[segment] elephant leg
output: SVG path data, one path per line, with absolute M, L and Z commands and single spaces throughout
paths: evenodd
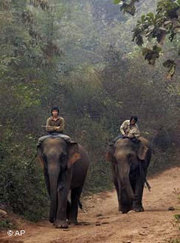
M 70 218 L 69 217 L 70 223 L 77 224 L 78 224 L 77 218 L 78 214 L 78 206 L 80 198 L 80 196 L 82 191 L 82 187 L 80 187 L 72 189 L 71 194 L 71 203 Z
M 149 161 L 143 161 L 145 162 L 140 162 L 144 164 L 140 164 L 139 171 L 139 173 L 137 173 L 136 182 L 135 194 L 135 198 L 133 202 L 133 209 L 137 212 L 143 212 L 144 210 L 142 203 L 143 192 L 144 188 L 145 179 L 147 174 L 147 170 L 149 163 Z
M 129 179 L 130 177 L 130 183 L 134 194 L 135 194 L 136 188 L 136 179 L 137 181 L 136 174 L 135 173 L 131 173 Z
M 67 172 L 65 173 L 67 174 L 63 174 L 60 176 L 60 180 L 58 184 L 58 205 L 56 217 L 55 226 L 58 228 L 68 228 L 68 224 L 67 220 L 69 216 L 68 214 L 70 204 L 68 201 L 68 195 L 70 190 L 71 176 L 71 171 Z
M 142 205 L 142 197 L 143 193 L 144 183 L 140 182 L 142 183 L 137 183 L 135 195 L 135 198 L 133 202 L 133 207 L 134 211 L 139 212 L 143 212 L 144 210 L 143 206 Z
M 133 210 L 137 212 L 143 212 L 144 210 L 142 203 L 143 192 L 144 188 L 144 182 L 142 178 L 141 178 L 139 174 L 136 178 L 136 182 L 132 183 L 134 184 L 135 193 L 134 195 L 133 206 Z
M 49 178 L 47 169 L 44 169 L 44 175 L 46 187 L 49 195 L 50 197 L 50 189 Z
M 121 210 L 119 211 L 122 211 L 123 215 L 124 213 L 128 213 L 131 209 L 132 211 L 133 205 L 133 201 L 132 199 L 130 200 L 127 194 L 127 190 L 126 192 L 125 188 L 122 188 L 120 192 L 119 190 L 119 198 L 121 206 Z M 134 194 L 135 194 L 135 185 L 136 187 L 135 178 L 132 176 L 134 175 L 130 173 L 129 177 L 130 185 Z
M 117 180 L 114 180 L 114 183 L 117 195 L 119 208 L 119 211 L 121 211 L 121 203 L 120 192 Z
M 67 220 L 67 204 L 68 190 L 64 188 L 65 189 L 61 189 L 63 190 L 58 191 L 58 206 L 56 218 L 55 224 L 56 228 L 68 228 L 68 224 L 66 218 Z
M 135 174 L 131 174 L 133 175 L 130 175 L 130 183 L 134 194 L 134 198 L 131 205 L 131 209 L 135 208 L 134 207 L 134 202 L 136 195 L 136 186 L 137 184 L 136 179 L 137 181 Z
M 123 214 L 126 213 L 128 213 L 132 208 L 132 200 L 129 200 L 127 193 L 128 192 L 124 189 L 122 189 L 121 192 L 121 210 Z
M 68 199 L 67 202 L 67 208 L 66 213 L 68 221 L 70 217 L 71 203 Z

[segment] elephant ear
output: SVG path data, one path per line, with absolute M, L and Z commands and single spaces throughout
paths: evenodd
M 68 165 L 67 163 L 68 168 L 71 168 L 74 163 L 78 160 L 79 160 L 81 156 L 80 155 L 78 143 L 74 142 L 70 141 L 72 142 L 68 142 Z
M 147 153 L 149 149 L 146 145 L 141 142 L 140 141 L 139 147 L 137 153 L 137 157 L 141 160 L 145 160 Z
M 114 155 L 115 149 L 114 144 L 110 144 L 108 147 L 108 150 L 106 154 L 106 160 L 111 162 L 115 162 L 115 158 Z
M 41 167 L 44 169 L 44 162 L 41 148 L 39 146 L 37 149 L 37 158 Z

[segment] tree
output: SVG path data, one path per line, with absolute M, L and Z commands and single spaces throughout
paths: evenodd
M 142 48 L 142 53 L 145 59 L 149 64 L 154 65 L 156 61 L 156 59 L 160 57 L 162 50 L 163 45 L 170 45 L 164 40 L 167 39 L 172 43 L 173 47 L 177 52 L 178 56 L 180 53 L 179 35 L 180 29 L 180 0 L 159 0 L 157 4 L 156 14 L 150 12 L 146 15 L 142 15 L 140 21 L 139 19 L 133 31 L 133 40 L 136 44 Z M 135 5 L 136 2 L 139 2 L 139 0 L 134 0 L 128 1 L 124 0 L 115 0 L 115 4 L 121 4 L 121 10 L 130 14 L 134 15 L 136 10 Z M 174 59 L 176 59 L 176 53 L 173 58 L 169 58 L 163 63 L 164 67 L 168 68 L 168 73 L 167 78 L 171 79 L 175 73 L 176 63 Z
M 41 129 L 41 116 L 48 108 L 49 98 L 53 93 L 53 89 L 57 80 L 58 60 L 61 55 L 56 45 L 50 24 L 53 25 L 52 10 L 45 0 L 36 0 L 32 1 L 28 0 L 19 1 L 7 0 L 0 1 L 0 86 L 0 114 L 1 112 L 0 123 L 2 125 L 0 133 L 1 137 L 0 178 L 0 203 L 6 203 L 16 213 L 24 214 L 28 218 L 36 220 L 44 214 L 44 211 L 37 207 L 38 203 L 46 207 L 48 202 L 43 177 L 33 159 L 36 152 L 36 140 L 40 133 Z M 24 185 L 23 181 L 27 181 Z

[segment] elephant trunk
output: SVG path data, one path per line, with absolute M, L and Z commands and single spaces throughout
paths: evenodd
M 121 189 L 122 199 L 124 198 L 125 201 L 132 201 L 134 198 L 134 193 L 132 189 L 129 176 L 130 170 L 130 169 L 129 165 L 124 164 L 122 167 L 122 163 L 121 165 L 118 165 L 119 176 L 120 182 L 119 182 L 121 185 Z
M 52 224 L 54 222 L 56 218 L 57 204 L 57 183 L 56 178 L 52 177 L 54 176 L 49 176 L 50 184 L 50 210 L 49 219 Z
M 58 181 L 60 170 L 60 169 L 56 167 L 57 168 L 53 167 L 55 168 L 49 168 L 49 175 L 50 191 L 50 209 L 49 220 L 52 224 L 55 221 L 56 217 L 58 201 L 57 193 Z

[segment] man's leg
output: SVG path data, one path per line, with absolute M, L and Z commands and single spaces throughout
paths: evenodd
M 71 140 L 71 138 L 69 136 L 62 133 L 53 133 L 52 136 L 57 137 L 59 137 L 65 140 L 65 141 L 70 142 Z
M 63 134 L 59 134 L 57 135 L 66 140 L 70 140 L 70 137 L 67 135 Z
M 115 143 L 118 139 L 122 139 L 123 137 L 123 135 L 119 134 L 118 136 L 114 138 L 112 142 Z
M 49 134 L 44 136 L 43 136 L 38 139 L 37 147 L 39 147 L 44 140 L 49 137 L 51 137 L 51 135 Z

